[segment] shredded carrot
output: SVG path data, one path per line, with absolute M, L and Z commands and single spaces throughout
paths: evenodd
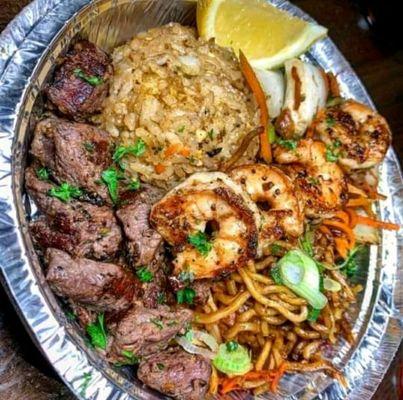
M 396 231 L 400 229 L 400 226 L 397 224 L 382 221 L 372 218 L 360 215 L 357 214 L 357 224 L 361 224 L 371 226 L 378 228 L 389 230 L 396 230 Z
M 241 387 L 239 385 L 239 377 L 236 377 L 232 378 L 225 378 L 221 380 L 220 385 L 221 385 L 220 392 L 223 395 L 235 390 L 241 389 Z
M 345 238 L 335 238 L 334 240 L 336 247 L 336 249 L 341 257 L 345 259 L 348 257 L 350 246 L 348 242 Z
M 282 377 L 286 371 L 286 364 L 284 361 L 280 366 L 276 373 L 276 374 L 271 384 L 271 390 L 274 392 L 276 392 L 278 388 L 278 385 Z
M 349 217 L 349 225 L 352 229 L 356 226 L 357 222 L 357 213 L 352 209 L 347 209 L 346 212 L 348 213 Z
M 349 199 L 346 205 L 348 207 L 358 207 L 371 205 L 371 200 L 361 197 L 359 198 L 353 199 Z
M 179 154 L 185 157 L 189 156 L 190 154 L 190 150 L 186 147 L 179 143 L 174 143 L 176 144 L 171 144 L 165 151 L 165 153 L 164 153 L 166 157 L 169 157 L 175 154 Z
M 326 235 L 331 236 L 332 236 L 332 234 L 329 228 L 323 225 L 320 225 L 318 229 L 323 233 Z
M 163 173 L 166 169 L 166 167 L 162 164 L 158 163 L 160 164 L 156 164 L 154 167 L 156 173 L 159 174 Z
M 253 93 L 260 110 L 260 123 L 263 127 L 263 131 L 260 135 L 260 150 L 262 158 L 267 162 L 265 163 L 271 163 L 272 159 L 271 148 L 268 135 L 268 128 L 270 123 L 269 114 L 266 101 L 266 97 L 258 80 L 253 69 L 249 63 L 246 57 L 240 49 L 239 53 L 240 63 L 241 70 L 250 88 Z
M 336 212 L 334 216 L 334 217 L 339 219 L 347 225 L 349 225 L 349 216 L 345 211 L 339 210 L 341 211 Z
M 350 248 L 353 248 L 355 244 L 355 237 L 354 233 L 350 227 L 346 223 L 337 221 L 335 220 L 327 219 L 322 221 L 323 224 L 336 229 L 345 233 L 350 244 Z

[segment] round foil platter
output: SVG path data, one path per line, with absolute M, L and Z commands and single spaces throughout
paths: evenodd
M 42 111 L 43 103 L 41 92 L 50 76 L 56 60 L 77 35 L 87 38 L 109 52 L 117 45 L 123 43 L 139 32 L 173 21 L 195 26 L 195 2 L 172 0 L 35 0 L 17 16 L 0 36 L 0 275 L 2 282 L 32 338 L 66 384 L 80 399 L 158 399 L 166 397 L 146 387 L 129 371 L 121 371 L 110 366 L 88 347 L 76 324 L 66 318 L 61 304 L 51 291 L 46 281 L 27 229 L 27 223 L 36 210 L 24 192 L 23 175 L 33 128 Z M 266 399 L 369 399 L 374 393 L 396 352 L 403 337 L 403 240 L 401 232 L 382 231 L 380 245 L 371 247 L 368 262 L 360 266 L 358 279 L 365 287 L 358 300 L 357 310 L 353 312 L 353 330 L 358 340 L 352 346 L 341 340 L 338 344 L 332 362 L 342 370 L 349 384 L 345 388 L 322 373 L 290 375 L 284 379 L 277 394 L 267 394 L 260 397 Z M 358 77 L 330 39 L 323 39 L 315 44 L 303 57 L 338 76 L 343 95 L 373 106 L 370 98 Z M 403 182 L 398 160 L 391 148 L 380 169 L 380 192 L 386 195 L 388 199 L 377 204 L 377 212 L 380 218 L 403 224 Z M 288 1 L 274 0 L 275 5 L 307 20 L 312 19 Z M 242 395 L 233 395 L 234 400 Z

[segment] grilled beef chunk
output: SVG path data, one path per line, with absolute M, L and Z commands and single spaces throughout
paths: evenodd
M 159 306 L 155 309 L 148 309 L 140 305 L 135 305 L 117 324 L 111 331 L 113 339 L 112 346 L 110 350 L 108 358 L 114 362 L 124 361 L 124 357 L 122 357 L 122 351 L 132 352 L 135 356 L 146 356 L 164 349 L 168 346 L 168 343 L 176 334 L 184 332 L 186 325 L 192 321 L 192 312 L 187 309 L 179 309 L 175 311 L 171 311 L 167 306 Z
M 201 281 L 196 281 L 191 284 L 190 287 L 191 288 L 195 291 L 194 304 L 201 305 L 205 305 L 207 302 L 210 292 L 211 283 L 207 280 L 199 280 Z
M 154 389 L 164 394 L 179 400 L 195 400 L 204 399 L 207 390 L 211 372 L 211 367 L 210 362 L 200 355 L 192 355 L 179 348 L 173 348 L 157 353 L 141 361 L 138 370 L 138 378 L 144 383 Z
M 103 171 L 112 163 L 110 142 L 108 133 L 90 125 L 79 123 L 73 123 L 59 118 L 49 118 L 39 122 L 36 126 L 34 137 L 31 148 L 32 155 L 43 165 L 50 169 L 52 175 L 59 183 L 66 182 L 81 188 L 92 195 L 96 195 L 105 201 L 110 202 L 106 186 L 99 182 Z
M 160 190 L 149 185 L 144 184 L 140 190 L 133 192 L 129 191 L 121 194 L 122 206 L 117 210 L 116 215 L 122 224 L 125 235 L 127 239 L 127 249 L 133 265 L 136 266 L 147 265 L 151 263 L 155 257 L 158 250 L 162 242 L 162 238 L 159 233 L 150 226 L 149 220 L 149 216 L 152 205 L 160 199 L 163 193 Z
M 83 119 L 101 110 L 103 101 L 107 95 L 109 87 L 108 81 L 113 72 L 111 61 L 107 54 L 91 43 L 87 41 L 81 41 L 76 43 L 72 49 L 68 52 L 63 61 L 54 74 L 54 81 L 46 90 L 49 99 L 58 109 L 62 113 L 77 120 Z
M 65 297 L 81 305 L 85 305 L 94 310 L 101 312 L 115 312 L 127 309 L 132 305 L 134 299 L 138 298 L 141 291 L 139 283 L 132 274 L 128 273 L 120 266 L 114 264 L 99 262 L 83 258 L 73 258 L 65 252 L 51 248 L 46 251 L 46 256 L 48 267 L 46 278 L 56 294 L 60 296 Z
M 122 237 L 120 229 L 111 209 L 105 206 L 99 207 L 90 204 L 72 200 L 66 203 L 48 195 L 48 191 L 52 188 L 52 184 L 38 179 L 34 168 L 30 167 L 26 171 L 25 177 L 27 190 L 44 215 L 30 224 L 30 229 L 36 244 L 44 248 L 53 247 L 63 250 L 77 257 L 93 257 L 99 259 L 113 258 L 119 249 Z

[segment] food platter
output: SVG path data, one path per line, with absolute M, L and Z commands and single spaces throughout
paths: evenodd
M 80 397 L 98 399 L 161 398 L 134 379 L 112 369 L 87 347 L 74 325 L 66 319 L 59 303 L 45 281 L 41 267 L 27 230 L 27 215 L 34 212 L 23 190 L 23 173 L 27 157 L 27 148 L 37 113 L 42 107 L 40 94 L 57 57 L 67 48 L 72 38 L 79 34 L 88 38 L 106 50 L 130 38 L 137 32 L 172 21 L 194 26 L 195 4 L 191 1 L 151 1 L 103 0 L 95 1 L 75 0 L 67 2 L 37 0 L 30 5 L 9 25 L 0 38 L 0 157 L 1 173 L 0 180 L 0 263 L 2 280 L 31 336 L 65 382 Z M 321 398 L 338 399 L 351 398 L 370 397 L 383 377 L 402 339 L 403 298 L 403 280 L 400 256 L 402 248 L 402 239 L 399 233 L 383 231 L 380 246 L 371 248 L 369 266 L 363 266 L 359 281 L 366 284 L 360 300 L 359 310 L 354 327 L 358 340 L 352 348 L 340 342 L 334 362 L 345 372 L 349 385 L 347 390 L 320 373 L 309 377 L 295 376 L 286 380 L 281 387 L 280 395 L 290 398 Z M 344 95 L 370 105 L 371 101 L 363 86 L 347 62 L 329 39 L 324 39 L 313 46 L 304 57 L 337 75 Z M 402 177 L 395 153 L 390 149 L 381 169 L 380 191 L 388 197 L 378 207 L 380 217 L 401 224 L 403 219 L 402 192 Z M 285 1 L 273 1 L 277 6 L 303 18 L 310 19 L 302 11 Z

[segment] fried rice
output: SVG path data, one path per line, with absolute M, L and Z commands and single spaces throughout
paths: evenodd
M 124 45 L 115 49 L 113 56 L 114 73 L 109 96 L 106 100 L 99 122 L 116 140 L 119 145 L 133 145 L 140 139 L 146 143 L 146 150 L 140 157 L 130 156 L 125 159 L 126 169 L 132 176 L 165 188 L 171 187 L 196 171 L 220 169 L 221 165 L 233 155 L 245 136 L 258 125 L 258 110 L 252 95 L 243 78 L 238 61 L 233 52 L 197 37 L 194 29 L 172 23 L 140 34 Z M 249 146 L 240 162 L 247 162 L 255 157 L 258 150 L 258 141 L 256 137 Z

